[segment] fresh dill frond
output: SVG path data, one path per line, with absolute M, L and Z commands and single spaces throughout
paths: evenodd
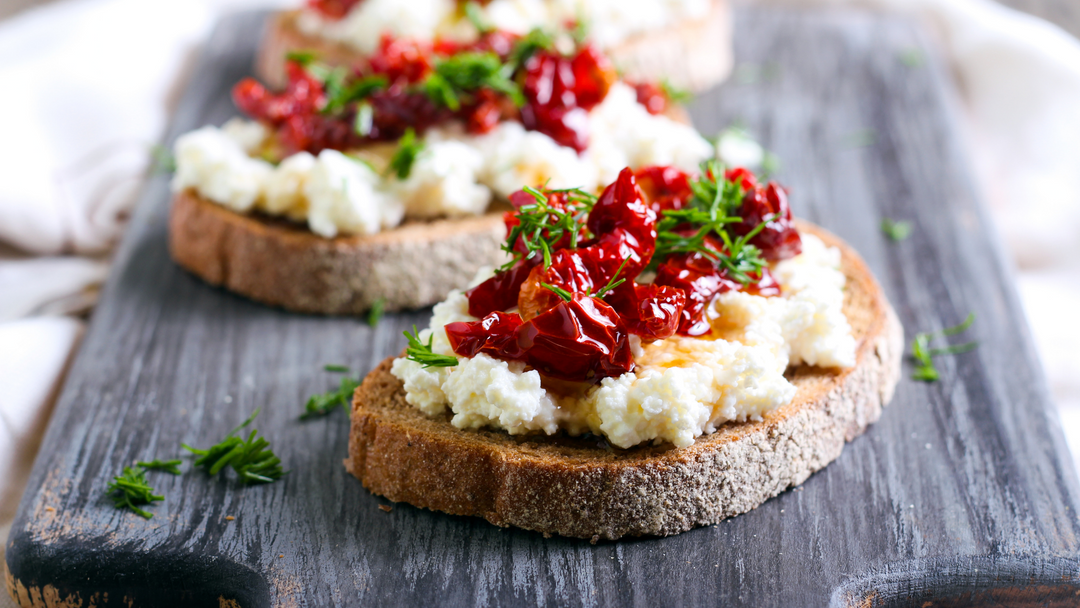
M 462 103 L 462 98 L 475 91 L 485 88 L 504 94 L 520 107 L 525 101 L 521 88 L 512 78 L 513 70 L 501 60 L 497 54 L 490 52 L 463 52 L 444 59 L 437 60 L 431 73 L 420 86 L 431 100 L 454 111 L 460 110 Z
M 418 140 L 415 132 L 413 128 L 409 127 L 399 141 L 398 146 L 391 159 L 387 168 L 389 173 L 396 175 L 397 179 L 402 180 L 407 179 L 418 156 L 424 148 L 424 144 L 423 140 Z
M 963 322 L 955 326 L 943 329 L 937 332 L 917 333 L 913 341 L 912 355 L 916 362 L 916 367 L 911 378 L 932 383 L 941 377 L 934 366 L 932 358 L 936 356 L 958 354 L 970 351 L 977 347 L 978 343 L 974 341 L 962 344 L 939 348 L 930 348 L 929 342 L 935 338 L 951 336 L 964 332 L 972 325 L 975 318 L 974 313 L 969 313 Z
M 154 515 L 136 505 L 146 505 L 156 501 L 164 500 L 164 496 L 154 494 L 154 490 L 148 483 L 143 469 L 124 467 L 122 474 L 114 477 L 107 487 L 108 493 L 113 496 L 114 506 L 118 508 L 128 508 L 146 519 L 151 519 Z
M 171 150 L 159 144 L 151 147 L 152 167 L 153 174 L 170 174 L 176 171 L 177 166 L 175 157 Z
M 280 465 L 281 461 L 273 452 L 265 438 L 258 436 L 258 430 L 252 430 L 245 440 L 236 434 L 252 422 L 261 410 L 256 409 L 254 413 L 240 425 L 234 429 L 219 443 L 205 450 L 182 444 L 184 448 L 199 456 L 195 461 L 195 465 L 205 469 L 211 476 L 216 475 L 227 466 L 231 466 L 244 484 L 269 483 L 281 478 L 285 474 Z
M 183 462 L 179 459 L 164 461 L 156 459 L 152 461 L 142 461 L 135 463 L 140 467 L 146 470 L 157 470 L 166 472 L 175 475 L 180 475 L 181 473 L 179 465 Z
M 903 220 L 894 220 L 890 218 L 883 218 L 881 224 L 881 229 L 884 234 L 893 241 L 897 242 L 905 240 L 910 234 L 912 230 L 912 226 L 911 222 Z
M 353 394 L 360 383 L 358 379 L 347 376 L 341 380 L 337 390 L 311 396 L 305 404 L 305 411 L 300 415 L 299 420 L 306 420 L 327 415 L 340 406 L 349 414 Z M 327 372 L 348 374 L 351 369 L 342 365 L 325 365 L 323 369 Z
M 376 327 L 384 314 L 386 302 L 386 298 L 379 298 L 373 303 L 371 308 L 368 313 L 367 322 L 370 327 Z
M 514 213 L 514 217 L 518 220 L 518 224 L 512 227 L 502 248 L 513 257 L 503 266 L 502 270 L 512 267 L 520 259 L 530 259 L 538 253 L 542 256 L 545 269 L 550 266 L 552 253 L 556 245 L 566 237 L 570 238 L 568 248 L 576 248 L 584 233 L 587 216 L 596 201 L 596 197 L 578 188 L 552 191 L 554 193 L 567 193 L 567 208 L 563 210 L 550 204 L 546 193 L 527 185 L 523 190 L 533 196 L 536 202 L 532 204 L 520 206 Z M 524 255 L 516 249 L 518 241 L 527 249 Z
M 406 359 L 420 363 L 424 368 L 431 367 L 449 367 L 456 366 L 458 362 L 457 358 L 453 356 L 437 354 L 432 351 L 433 336 L 430 336 L 426 344 L 419 339 L 417 330 L 414 324 L 412 334 L 408 331 L 403 332 L 408 342 L 406 350 Z

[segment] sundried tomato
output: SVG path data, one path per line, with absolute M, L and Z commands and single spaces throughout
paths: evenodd
M 727 277 L 719 270 L 711 259 L 700 253 L 694 252 L 674 255 L 658 266 L 654 285 L 675 287 L 680 289 L 686 294 L 686 302 L 681 312 L 678 333 L 690 336 L 699 336 L 710 332 L 711 326 L 704 317 L 705 310 L 715 296 L 721 293 L 742 287 L 739 283 Z
M 402 82 L 406 84 L 412 84 L 420 81 L 433 69 L 430 46 L 426 45 L 414 40 L 405 38 L 395 38 L 388 34 L 383 34 L 378 50 L 368 60 L 370 68 L 369 73 L 385 75 L 391 84 Z
M 745 168 L 735 168 L 725 170 L 724 176 L 727 181 L 739 183 L 744 190 L 752 190 L 757 188 L 757 179 L 753 172 Z
M 686 303 L 686 292 L 676 287 L 653 284 L 639 285 L 629 280 L 614 289 L 604 300 L 617 310 L 630 333 L 638 335 L 644 340 L 650 341 L 668 338 L 675 333 L 681 322 L 683 309 Z
M 735 234 L 741 236 L 746 235 L 772 215 L 773 217 L 758 234 L 751 238 L 749 242 L 761 250 L 762 257 L 770 261 L 777 261 L 793 257 L 801 252 L 801 239 L 793 220 L 785 189 L 773 182 L 769 182 L 766 187 L 757 187 L 747 192 L 737 213 L 742 217 L 742 222 L 730 225 L 730 230 Z
M 586 225 L 592 234 L 602 236 L 621 228 L 635 240 L 641 260 L 647 265 L 655 248 L 657 215 L 646 203 L 638 187 L 633 171 L 625 167 L 615 181 L 604 189 L 589 215 Z
M 445 330 L 452 348 L 456 354 L 466 357 L 472 357 L 482 352 L 503 360 L 521 360 L 524 356 L 524 350 L 518 345 L 517 330 L 523 323 L 519 314 L 494 311 L 476 322 L 458 322 L 445 325 Z
M 317 11 L 330 19 L 340 19 L 347 15 L 355 5 L 362 0 L 307 0 L 308 7 Z
M 561 145 L 573 148 L 579 152 L 584 151 L 588 144 L 588 110 L 601 102 L 618 76 L 605 56 L 590 46 L 585 46 L 574 57 L 568 58 L 551 51 L 536 52 L 526 63 L 523 90 L 526 102 L 521 111 L 522 122 L 526 127 L 546 134 Z
M 601 300 L 576 293 L 570 301 L 563 301 L 530 320 L 517 325 L 519 315 L 494 313 L 479 321 L 468 323 L 461 322 L 448 324 L 445 329 L 454 352 L 461 356 L 472 356 L 478 352 L 485 352 L 500 359 L 521 361 L 551 377 L 574 381 L 595 381 L 604 377 L 620 375 L 634 368 L 625 327 L 616 311 Z
M 646 82 L 639 82 L 632 85 L 635 90 L 637 101 L 651 114 L 657 115 L 665 112 L 669 102 L 668 98 L 664 93 L 661 87 L 654 83 Z
M 469 304 L 469 314 L 475 317 L 483 317 L 492 312 L 505 310 L 517 305 L 520 289 L 533 267 L 539 264 L 541 260 L 534 258 L 517 261 L 510 269 L 497 273 L 492 277 L 466 292 Z
M 665 210 L 678 210 L 683 208 L 693 197 L 688 174 L 678 168 L 669 166 L 650 166 L 639 169 L 633 173 L 646 202 L 652 210 L 658 214 Z

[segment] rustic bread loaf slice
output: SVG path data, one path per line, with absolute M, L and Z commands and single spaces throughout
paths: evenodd
M 608 54 L 627 78 L 654 81 L 666 79 L 673 85 L 693 91 L 702 91 L 720 83 L 729 75 L 733 64 L 731 9 L 728 0 L 712 0 L 709 13 L 703 18 L 653 32 L 637 35 L 608 50 Z M 298 10 L 275 13 L 269 18 L 256 61 L 255 71 L 261 80 L 274 87 L 283 87 L 286 82 L 284 67 L 286 54 L 290 51 L 302 50 L 315 51 L 322 61 L 331 65 L 352 65 L 358 57 L 357 51 L 346 44 L 309 36 L 297 27 Z
M 891 397 L 899 377 L 903 342 L 901 325 L 871 273 L 854 250 L 821 229 L 802 223 L 800 228 L 841 249 L 846 279 L 844 309 L 857 341 L 857 365 L 845 370 L 798 366 L 787 371 L 798 392 L 791 403 L 766 415 L 762 421 L 724 424 L 716 433 L 698 438 L 694 444 L 681 450 L 668 445 L 615 449 L 596 439 L 538 435 L 514 436 L 495 430 L 459 430 L 450 424 L 448 414 L 432 419 L 406 403 L 402 383 L 390 373 L 392 357 L 367 376 L 354 395 L 347 469 L 370 491 L 393 500 L 453 514 L 480 516 L 495 524 L 594 540 L 644 535 L 671 535 L 745 512 L 796 484 L 838 457 L 844 445 L 877 420 Z
M 258 301 L 298 312 L 329 314 L 360 314 L 382 299 L 386 311 L 423 307 L 443 300 L 450 290 L 468 284 L 480 267 L 502 264 L 505 254 L 499 249 L 506 235 L 501 210 L 480 216 L 424 222 L 407 222 L 397 228 L 369 236 L 320 237 L 301 225 L 266 216 L 239 214 L 188 191 L 175 195 L 169 221 L 170 251 L 175 262 L 209 283 Z

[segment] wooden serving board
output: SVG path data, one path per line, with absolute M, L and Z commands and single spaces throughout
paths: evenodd
M 115 268 L 54 414 L 7 547 L 8 579 L 23 606 L 161 606 L 556 605 L 937 606 L 999 602 L 1009 605 L 1074 605 L 1080 593 L 1079 489 L 1000 247 L 976 197 L 957 141 L 956 116 L 946 78 L 916 27 L 881 16 L 742 9 L 735 24 L 738 65 L 732 82 L 697 99 L 692 114 L 704 134 L 739 119 L 778 154 L 796 213 L 837 233 L 861 252 L 887 291 L 909 334 L 954 325 L 974 310 L 977 351 L 940 360 L 941 381 L 929 385 L 904 379 L 881 420 L 823 471 L 746 515 L 672 537 L 588 544 L 397 505 L 371 495 L 343 469 L 349 425 L 344 411 L 310 422 L 296 420 L 307 397 L 335 384 L 321 365 L 342 362 L 363 373 L 403 346 L 402 329 L 427 322 L 429 311 L 385 317 L 374 329 L 359 320 L 292 315 L 264 307 L 202 284 L 170 263 L 166 248 L 167 176 L 151 179 L 117 258 Z M 205 446 L 215 442 L 257 407 L 263 410 L 256 423 L 291 472 L 276 484 L 243 488 L 232 476 L 150 474 L 151 483 L 166 497 L 149 521 L 113 507 L 104 490 L 113 475 L 137 460 L 178 456 L 180 442 Z M 212 36 L 167 138 L 205 124 L 219 124 L 235 113 L 227 89 L 249 71 L 264 15 L 246 14 L 224 20 Z M 877 228 L 883 217 L 910 220 L 915 231 L 901 243 L 888 242 Z

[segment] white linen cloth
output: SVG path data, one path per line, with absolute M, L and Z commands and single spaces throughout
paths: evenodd
M 0 130 L 6 145 L 0 147 L 0 241 L 25 253 L 0 250 L 0 489 L 0 531 L 5 531 L 65 366 L 82 332 L 82 321 L 64 314 L 85 311 L 106 272 L 105 256 L 116 240 L 150 161 L 149 148 L 161 137 L 173 96 L 184 84 L 184 67 L 221 13 L 260 5 L 296 5 L 300 0 L 265 2 L 254 0 L 67 0 L 31 10 L 0 24 Z M 967 108 L 971 157 L 997 222 L 1022 271 L 1019 284 L 1075 454 L 1080 454 L 1080 359 L 1071 351 L 1080 341 L 1080 148 L 1080 43 L 1056 27 L 985 0 L 787 0 L 786 4 L 862 6 L 892 10 L 927 20 L 939 33 Z

